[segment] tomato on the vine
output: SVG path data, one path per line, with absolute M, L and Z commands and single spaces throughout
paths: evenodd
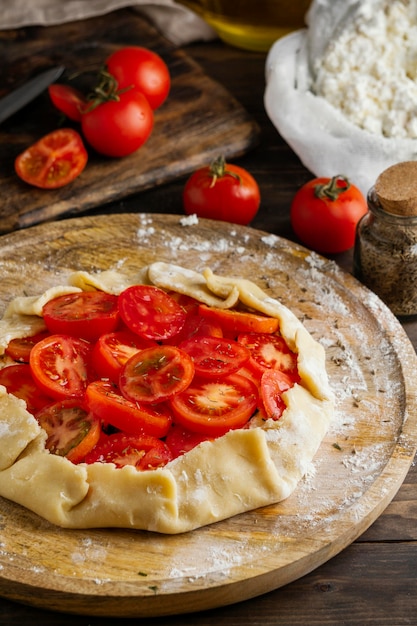
M 223 157 L 219 157 L 208 166 L 203 167 L 195 171 L 186 182 L 183 192 L 183 204 L 186 215 L 196 214 L 198 217 L 231 222 L 238 224 L 247 225 L 257 214 L 260 204 L 260 191 L 257 183 L 251 174 L 243 168 L 236 165 L 226 163 Z
M 152 109 L 157 109 L 167 98 L 170 88 L 171 83 L 169 70 L 166 64 L 160 56 L 154 52 L 146 48 L 138 46 L 128 46 L 120 49 L 111 54 L 106 60 L 105 65 L 109 73 L 115 77 L 118 83 L 118 89 L 124 89 L 133 85 L 145 95 Z
M 331 178 L 321 177 L 309 181 L 298 190 L 292 201 L 290 212 L 291 223 L 295 233 L 302 243 L 314 250 L 321 253 L 338 253 L 348 250 L 354 245 L 356 226 L 359 220 L 367 211 L 367 202 L 362 192 L 345 177 L 339 175 Z
M 53 189 L 61 187 L 72 181 L 81 174 L 87 164 L 88 156 L 81 137 L 75 130 L 68 128 L 55 130 L 43 137 L 16 157 L 15 162 L 15 171 L 20 178 L 27 183 L 43 189 Z
M 77 122 L 81 121 L 82 112 L 87 103 L 85 96 L 77 89 L 72 86 L 58 83 L 53 83 L 48 88 L 49 96 L 54 106 L 58 110 L 70 119 Z

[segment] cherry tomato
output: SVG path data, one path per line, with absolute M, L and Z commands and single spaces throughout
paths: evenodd
M 260 204 L 260 191 L 257 183 L 250 173 L 238 166 L 226 163 L 221 156 L 209 166 L 203 167 L 194 172 L 186 182 L 183 192 L 183 204 L 186 215 L 195 214 L 199 217 L 231 222 L 246 225 L 254 218 L 258 211 Z
M 52 453 L 60 456 L 64 456 L 74 463 L 79 463 L 92 450 L 99 440 L 101 432 L 101 428 L 99 420 L 81 406 L 78 400 L 70 399 L 48 405 L 39 411 L 35 416 L 41 426 L 46 432 L 48 436 L 45 447 Z
M 170 402 L 175 422 L 192 431 L 213 437 L 221 436 L 231 429 L 236 429 L 244 426 L 256 409 L 258 401 L 258 392 L 255 384 L 247 378 L 238 374 L 233 374 L 219 380 L 208 381 L 195 378 L 185 390 L 172 398 Z
M 174 458 L 175 458 L 189 451 L 202 442 L 211 440 L 212 438 L 206 435 L 205 435 L 191 431 L 175 423 L 170 429 L 164 441 L 171 451 Z
M 50 335 L 33 346 L 30 355 L 30 366 L 33 377 L 41 390 L 55 399 L 76 398 L 82 398 L 91 377 L 91 359 L 92 345 L 85 340 L 65 335 Z
M 141 350 L 156 344 L 156 342 L 143 338 L 133 332 L 127 331 L 118 331 L 101 335 L 94 346 L 92 356 L 92 361 L 94 369 L 100 377 L 108 378 L 115 383 L 118 383 L 120 374 L 122 367 L 131 356 Z
M 229 375 L 238 371 L 250 357 L 250 352 L 246 347 L 234 341 L 230 341 L 223 338 L 208 336 L 199 336 L 180 343 L 178 347 L 190 355 L 194 363 L 195 371 L 195 376 L 203 376 L 209 378 L 217 378 Z
M 162 441 L 156 437 L 140 435 L 128 435 L 121 433 L 117 433 L 103 438 L 95 448 L 86 456 L 85 461 L 89 463 L 99 462 L 104 463 L 113 463 L 119 468 L 129 465 L 133 465 L 139 470 L 155 469 L 163 466 L 172 459 L 172 455 L 167 445 Z
M 243 333 L 238 337 L 238 341 L 249 349 L 251 354 L 250 364 L 252 368 L 261 373 L 266 369 L 277 369 L 294 376 L 298 376 L 297 363 L 297 355 L 289 349 L 285 341 L 280 335 L 257 333 Z
M 266 417 L 278 420 L 287 406 L 282 398 L 282 394 L 294 385 L 296 379 L 281 371 L 273 369 L 268 369 L 262 374 L 261 383 L 261 392 L 263 404 L 265 411 Z
M 129 400 L 122 396 L 115 385 L 108 381 L 98 380 L 89 384 L 86 390 L 86 403 L 91 412 L 105 422 L 129 434 L 146 434 L 160 438 L 165 437 L 169 430 L 172 420 L 167 408 L 161 403 L 155 406 L 150 404 L 143 405 Z
M 15 158 L 15 171 L 20 178 L 27 183 L 43 189 L 53 189 L 61 187 L 72 181 L 81 174 L 87 164 L 88 156 L 81 137 L 76 131 L 69 128 L 55 130 L 43 137 Z
M 308 182 L 299 189 L 293 198 L 290 211 L 291 223 L 295 233 L 304 244 L 316 251 L 322 253 L 338 253 L 348 250 L 354 245 L 356 226 L 359 220 L 367 211 L 367 202 L 361 191 L 342 176 L 335 176 L 331 178 L 316 178 Z
M 113 98 L 92 105 L 83 112 L 81 120 L 81 126 L 83 134 L 88 143 L 99 153 L 111 157 L 124 157 L 138 150 L 147 140 L 151 134 L 153 127 L 153 112 L 145 96 L 137 88 L 131 88 L 119 93 L 115 93 Z
M 190 356 L 175 346 L 163 345 L 143 350 L 132 356 L 123 366 L 120 376 L 120 389 L 123 395 L 134 402 L 154 404 L 165 401 L 184 390 L 190 383 L 194 374 L 194 365 Z
M 107 59 L 105 64 L 109 73 L 113 75 L 117 80 L 119 89 L 123 89 L 133 85 L 145 95 L 152 109 L 157 109 L 166 99 L 169 93 L 170 87 L 170 74 L 167 66 L 160 56 L 149 49 L 137 46 L 128 46 L 120 49 L 111 54 Z
M 40 409 L 53 401 L 50 396 L 40 392 L 32 375 L 31 370 L 28 364 L 23 363 L 5 367 L 0 370 L 0 385 L 3 385 L 7 390 L 10 393 L 26 402 L 27 409 L 30 413 L 35 414 Z
M 77 122 L 81 122 L 82 112 L 88 103 L 85 97 L 80 91 L 73 87 L 68 85 L 58 83 L 54 83 L 48 87 L 49 96 L 53 104 L 56 108 L 70 119 Z
M 249 332 L 266 333 L 273 333 L 277 331 L 279 326 L 279 321 L 275 318 L 273 318 L 248 312 L 242 312 L 229 309 L 221 309 L 201 304 L 199 307 L 199 314 L 207 320 L 218 323 L 224 331 L 227 331 L 235 336 L 239 333 Z
M 93 341 L 104 333 L 112 332 L 116 327 L 119 321 L 118 302 L 117 296 L 100 291 L 86 291 L 61 295 L 47 302 L 42 309 L 42 315 L 49 332 L 56 334 L 65 334 Z
M 147 339 L 158 340 L 167 339 L 177 334 L 185 324 L 186 314 L 182 307 L 168 294 L 155 286 L 143 285 L 134 285 L 124 290 L 119 297 L 119 309 L 122 320 L 131 331 Z
M 5 354 L 11 358 L 15 361 L 23 363 L 29 363 L 30 352 L 34 344 L 46 337 L 50 334 L 49 331 L 43 331 L 35 335 L 21 338 L 16 338 L 11 340 L 5 349 Z

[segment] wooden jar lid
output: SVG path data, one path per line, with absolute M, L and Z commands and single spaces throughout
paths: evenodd
M 374 188 L 379 201 L 383 209 L 392 214 L 403 216 L 417 216 L 417 161 L 405 161 L 392 166 L 383 171 L 377 179 Z

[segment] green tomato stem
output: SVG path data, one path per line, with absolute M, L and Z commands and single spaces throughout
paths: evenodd
M 340 195 L 346 191 L 351 187 L 350 182 L 348 178 L 342 175 L 338 175 L 331 178 L 327 183 L 319 184 L 314 187 L 314 193 L 315 197 L 322 199 L 328 199 L 332 201 L 336 201 Z M 342 181 L 346 184 L 342 185 L 343 186 L 338 185 L 338 181 Z

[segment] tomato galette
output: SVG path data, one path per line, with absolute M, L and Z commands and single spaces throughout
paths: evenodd
M 171 533 L 188 531 L 289 497 L 307 470 L 325 434 L 335 407 L 326 371 L 324 350 L 290 310 L 247 279 L 215 275 L 210 269 L 200 273 L 167 263 L 154 263 L 142 269 L 134 281 L 110 270 L 97 274 L 74 272 L 66 285 L 53 287 L 38 297 L 18 297 L 9 304 L 0 323 L 1 367 L 0 374 L 0 495 L 22 505 L 56 525 L 69 528 L 120 527 Z

